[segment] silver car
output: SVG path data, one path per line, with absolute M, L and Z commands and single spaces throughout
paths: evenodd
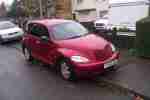
M 0 43 L 1 43 L 13 40 L 20 39 L 23 35 L 24 34 L 23 30 L 16 25 L 9 21 L 0 21 Z

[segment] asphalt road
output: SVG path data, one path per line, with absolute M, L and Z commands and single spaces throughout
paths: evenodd
M 48 67 L 45 67 L 38 64 L 29 64 L 25 61 L 23 56 L 20 50 L 20 46 L 19 44 L 15 42 L 16 43 L 10 43 L 2 45 L 0 45 L 0 100 L 131 100 L 131 96 L 127 94 L 120 91 L 119 90 L 109 86 L 109 84 L 101 83 L 99 83 L 93 80 L 78 80 L 80 81 L 74 83 L 65 81 L 58 76 L 55 71 Z

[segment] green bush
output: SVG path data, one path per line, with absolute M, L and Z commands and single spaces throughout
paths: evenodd
M 136 43 L 137 53 L 139 56 L 146 57 L 150 57 L 150 17 L 146 17 L 148 18 L 145 18 L 141 20 L 136 23 Z

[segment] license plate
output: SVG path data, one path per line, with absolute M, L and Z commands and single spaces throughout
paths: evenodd
M 104 64 L 104 69 L 111 67 L 117 64 L 118 62 L 118 60 L 115 60 L 108 62 Z

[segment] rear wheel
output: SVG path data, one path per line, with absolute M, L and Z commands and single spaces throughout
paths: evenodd
M 63 79 L 71 81 L 73 81 L 77 78 L 76 77 L 73 66 L 70 64 L 69 60 L 65 59 L 63 60 L 61 60 L 60 65 L 60 73 Z
M 119 68 L 119 66 L 117 65 L 113 66 L 112 66 L 110 70 L 111 71 L 117 71 Z
M 31 54 L 31 51 L 25 47 L 23 50 L 24 56 L 27 62 L 28 60 L 29 62 L 33 60 L 33 58 Z

